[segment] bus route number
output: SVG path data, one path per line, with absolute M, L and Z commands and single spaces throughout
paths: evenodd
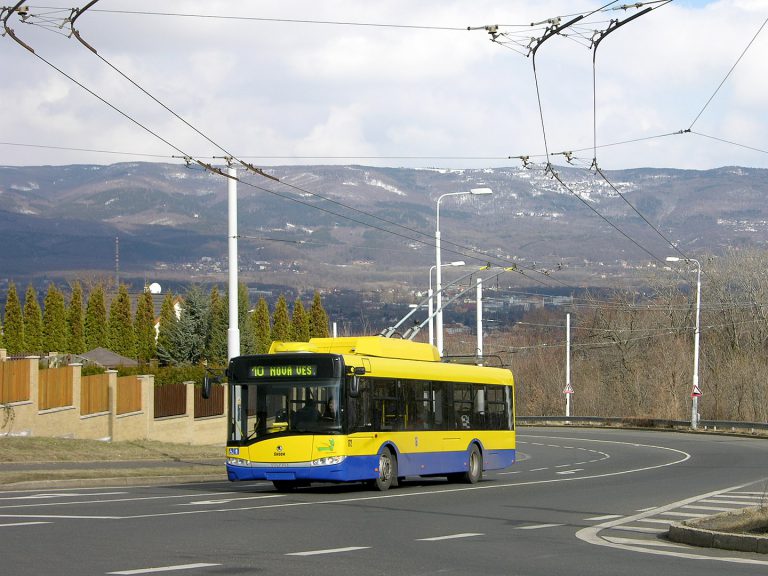
M 251 376 L 257 378 L 295 377 L 311 377 L 317 375 L 317 369 L 316 365 L 281 365 L 265 366 L 260 365 L 251 367 Z

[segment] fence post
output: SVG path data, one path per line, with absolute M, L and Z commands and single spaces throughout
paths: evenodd
M 147 375 L 139 375 L 138 378 L 141 382 L 142 400 L 142 410 L 145 416 L 146 422 L 146 429 L 145 440 L 152 440 L 155 411 L 154 398 L 154 374 L 149 374 Z
M 187 443 L 193 443 L 191 439 L 194 437 L 195 419 L 195 393 L 196 389 L 194 381 L 184 381 L 186 394 L 185 407 L 187 426 Z
M 78 416 L 82 415 L 82 363 L 73 363 L 68 365 L 72 369 L 73 405 L 77 410 Z
M 115 441 L 115 437 L 117 425 L 117 370 L 106 370 L 106 374 L 108 375 L 108 395 L 109 417 L 109 425 L 108 430 L 110 441 Z
M 0 348 L 0 362 L 4 362 L 7 361 L 7 349 L 4 348 Z
M 32 404 L 33 409 L 33 413 L 36 417 L 40 411 L 39 392 L 39 366 L 40 356 L 28 356 L 23 360 L 29 362 L 29 398 Z M 31 434 L 34 435 L 34 422 L 38 419 L 33 417 L 33 421 L 31 424 Z

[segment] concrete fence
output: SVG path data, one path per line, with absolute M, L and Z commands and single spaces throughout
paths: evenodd
M 226 440 L 226 421 L 227 391 L 214 397 L 220 408 L 200 410 L 200 388 L 192 382 L 185 382 L 185 408 L 182 414 L 159 418 L 155 418 L 155 388 L 153 375 L 119 377 L 116 370 L 108 370 L 101 384 L 92 382 L 90 377 L 83 377 L 81 364 L 68 365 L 54 379 L 40 367 L 40 357 L 7 360 L 0 349 L 0 436 L 25 436 L 58 437 L 115 441 L 148 440 L 198 445 L 223 445 Z M 93 411 L 94 385 L 105 387 L 100 393 L 108 402 L 95 403 L 103 410 Z M 216 414 L 196 417 L 196 411 L 205 414 Z

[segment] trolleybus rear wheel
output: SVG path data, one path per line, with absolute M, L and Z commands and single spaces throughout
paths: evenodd
M 483 464 L 482 454 L 476 444 L 473 444 L 469 452 L 468 465 L 468 469 L 463 475 L 463 479 L 466 483 L 473 484 L 477 483 L 482 478 Z

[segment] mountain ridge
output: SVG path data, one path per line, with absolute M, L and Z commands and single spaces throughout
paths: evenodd
M 728 248 L 750 247 L 763 248 L 768 244 L 768 209 L 763 201 L 768 185 L 768 169 L 729 166 L 708 170 L 683 170 L 648 168 L 603 171 L 610 183 L 592 172 L 572 167 L 554 167 L 566 188 L 539 166 L 484 169 L 384 168 L 356 165 L 265 166 L 264 170 L 279 182 L 238 170 L 239 262 L 242 271 L 282 282 L 325 286 L 423 284 L 434 257 L 435 202 L 440 195 L 485 186 L 495 191 L 491 197 L 454 196 L 440 202 L 443 261 L 459 259 L 557 268 L 564 281 L 577 284 L 620 276 L 628 264 L 639 267 L 673 253 L 666 237 L 683 253 L 722 255 Z M 206 278 L 226 271 L 227 241 L 227 180 L 200 168 L 158 163 L 128 162 L 108 165 L 0 167 L 0 244 L 14 249 L 0 251 L 0 268 L 7 280 L 88 270 L 113 273 L 119 237 L 119 266 L 124 273 Z

